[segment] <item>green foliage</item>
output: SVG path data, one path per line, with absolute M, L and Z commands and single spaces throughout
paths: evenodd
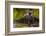
M 38 9 L 34 9 L 34 11 L 33 15 L 37 17 L 39 17 L 39 10 Z
M 26 13 L 25 11 L 26 9 L 19 8 L 21 9 L 17 8 L 14 8 L 13 11 L 13 19 L 16 20 L 23 18 L 25 13 Z M 34 11 L 33 15 L 35 16 L 39 16 L 39 10 L 38 9 L 34 9 Z
M 26 13 L 25 10 L 26 9 L 16 9 L 18 8 L 15 9 L 14 7 L 13 11 L 14 9 L 13 13 L 14 11 L 13 15 L 14 21 L 16 19 L 17 20 L 21 18 L 23 18 L 24 14 Z

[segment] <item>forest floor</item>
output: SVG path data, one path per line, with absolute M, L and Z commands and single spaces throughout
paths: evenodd
M 18 23 L 14 24 L 15 29 L 16 28 L 20 28 L 29 27 L 28 24 L 22 23 Z M 30 27 L 38 27 L 39 26 L 37 22 L 37 24 L 34 23 L 33 25 L 30 25 Z
M 28 24 L 20 23 L 16 23 L 14 26 L 17 28 L 28 27 Z

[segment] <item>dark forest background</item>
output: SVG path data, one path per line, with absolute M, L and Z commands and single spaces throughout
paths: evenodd
M 16 22 L 17 20 L 20 21 L 21 19 L 24 19 L 26 17 L 23 15 L 26 14 L 27 12 L 30 12 L 31 10 L 33 10 L 33 13 L 32 13 L 33 14 L 33 18 L 35 18 L 36 21 L 39 20 L 39 9 L 15 8 L 13 9 L 13 21 L 15 25 L 15 27 L 28 27 L 28 24 L 25 23 L 19 23 L 17 22 L 17 23 Z M 38 22 L 37 24 L 39 23 L 39 21 Z M 38 25 L 35 25 L 38 26 Z M 30 11 L 29 10 L 30 10 Z M 24 21 L 23 21 L 24 22 Z M 16 24 L 15 23 L 16 23 Z M 34 24 L 34 23 L 33 23 Z

